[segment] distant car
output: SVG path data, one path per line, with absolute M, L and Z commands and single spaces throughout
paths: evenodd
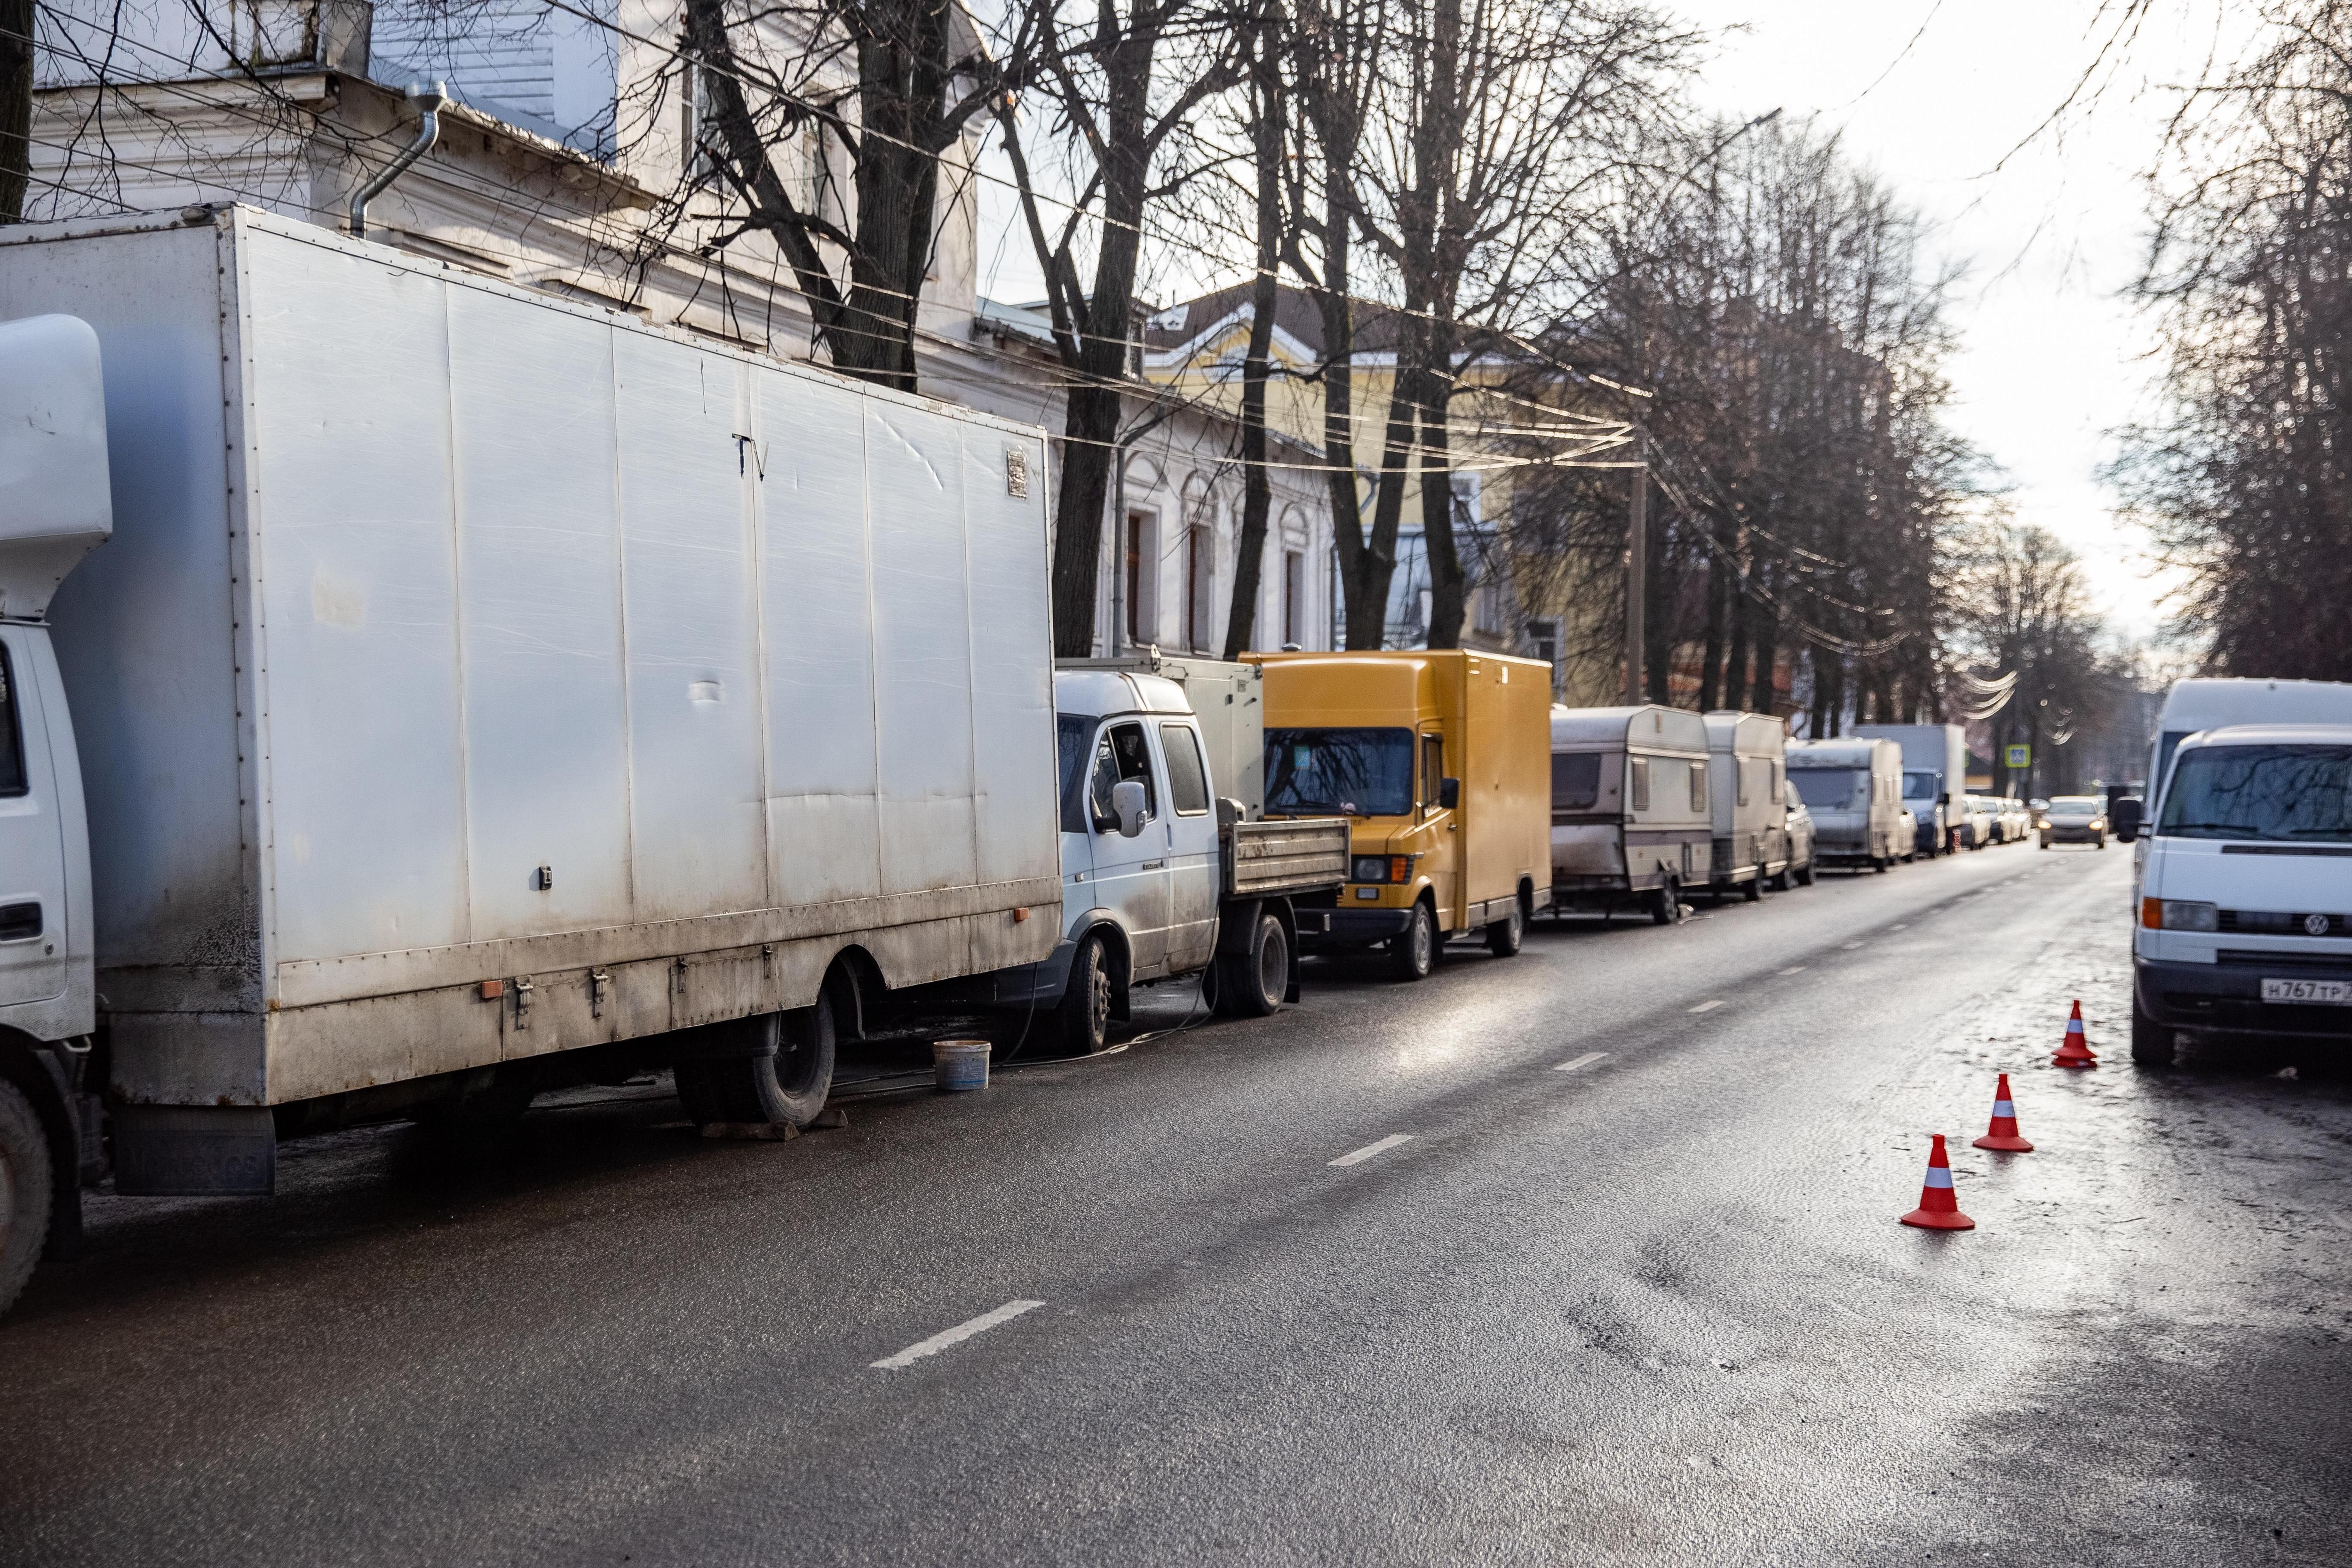
M 2040 847 L 2046 850 L 2054 843 L 2090 843 L 2104 850 L 2107 837 L 2107 826 L 2103 800 L 2091 796 L 2063 796 L 2051 798 L 2046 808 L 2038 815 L 2035 825 L 2040 837 Z
M 1960 841 L 1969 849 L 1981 849 L 1999 841 L 2000 822 L 1991 801 L 1985 797 L 1972 795 L 1965 797 L 1963 819 L 1959 826 Z
M 1809 806 L 1791 791 L 1787 811 L 1786 826 L 1788 863 L 1780 876 L 1778 890 L 1786 891 L 1790 885 L 1811 886 L 1815 879 L 1814 858 L 1815 828 Z
M 2033 835 L 2034 814 L 2023 801 L 2014 796 L 2003 797 L 1997 803 L 2000 809 L 2004 841 L 2022 841 Z

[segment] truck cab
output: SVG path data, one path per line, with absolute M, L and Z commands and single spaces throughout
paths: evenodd
M 85 1168 L 98 1165 L 97 1102 L 84 1080 L 96 1027 L 89 842 L 73 727 L 46 618 L 51 595 L 75 563 L 110 535 L 112 521 L 102 380 L 97 335 L 77 318 L 47 315 L 0 324 L 0 1311 L 15 1299 L 42 1253 L 68 1251 L 79 1237 L 79 1194 Z

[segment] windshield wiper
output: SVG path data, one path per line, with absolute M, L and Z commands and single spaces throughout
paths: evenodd
M 2258 826 L 2231 823 L 2193 822 L 2168 824 L 2164 831 L 2213 831 L 2232 834 L 2249 837 L 2267 837 Z
M 2337 839 L 2352 840 L 2352 827 L 2336 827 L 2308 826 L 2287 829 L 2284 837 L 2301 837 L 2309 836 Z

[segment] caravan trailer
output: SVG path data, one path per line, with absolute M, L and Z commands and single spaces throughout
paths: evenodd
M 1708 743 L 1705 721 L 1696 713 L 1652 706 L 1552 710 L 1552 884 L 1555 907 L 1607 910 L 1637 905 L 1647 908 L 1659 924 L 1679 920 L 1683 889 L 1706 887 L 1712 879 L 1713 829 L 1707 787 Z
M 1904 765 L 1902 751 L 1895 741 L 1847 738 L 1790 743 L 1786 757 L 1789 781 L 1810 808 L 1817 830 L 1815 861 L 1860 865 L 1883 872 L 1896 858 L 1914 853 L 1915 823 L 1904 802 Z
M 1713 847 L 1711 887 L 1719 894 L 1737 889 L 1750 901 L 1759 898 L 1768 879 L 1785 890 L 1790 858 L 1786 823 L 1785 727 L 1777 716 L 1720 710 L 1704 716 L 1710 753 L 1710 787 Z

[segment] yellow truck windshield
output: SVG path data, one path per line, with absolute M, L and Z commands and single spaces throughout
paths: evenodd
M 1268 728 L 1265 732 L 1265 811 L 1280 816 L 1404 816 L 1413 809 L 1414 733 L 1410 730 L 1378 728 Z

